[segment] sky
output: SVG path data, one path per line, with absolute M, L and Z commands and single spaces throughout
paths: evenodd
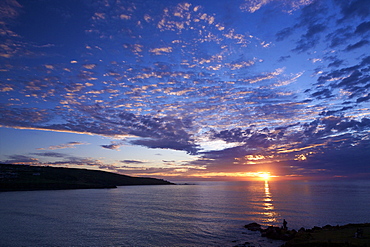
M 370 179 L 370 0 L 187 0 L 183 1 L 149 0 L 4 0 L 0 4 L 0 163 L 58 166 L 105 170 L 135 176 L 146 176 L 177 180 L 249 180 L 265 173 L 280 179 L 333 179 L 337 178 Z

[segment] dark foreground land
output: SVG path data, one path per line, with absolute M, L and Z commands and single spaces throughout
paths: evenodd
M 94 170 L 67 168 L 18 165 L 4 164 L 0 164 L 0 191 L 13 191 L 36 190 L 49 190 L 72 189 L 106 188 L 116 188 L 117 186 L 134 185 L 168 185 L 173 183 L 160 179 L 139 177 L 134 177 L 107 172 Z
M 285 247 L 326 247 L 338 246 L 339 247 L 343 246 L 356 247 L 370 247 L 370 223 L 366 223 L 364 224 L 349 224 L 341 226 L 333 226 L 315 227 L 311 229 L 303 231 L 297 233 L 294 238 L 288 241 L 284 246 Z
M 314 227 L 311 229 L 306 229 L 302 228 L 297 231 L 295 230 L 289 230 L 283 227 L 275 227 L 271 226 L 264 229 L 258 223 L 250 223 L 244 227 L 252 231 L 261 231 L 261 236 L 273 239 L 280 240 L 284 240 L 287 242 L 281 247 L 354 247 L 370 247 L 370 223 L 358 224 L 349 224 L 341 226 L 335 226 L 327 225 L 323 227 Z

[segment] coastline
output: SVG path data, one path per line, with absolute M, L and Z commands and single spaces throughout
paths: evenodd
M 11 191 L 53 190 L 76 189 L 104 189 L 117 188 L 117 186 L 146 185 L 173 185 L 173 183 L 161 179 L 142 177 L 134 177 L 103 171 L 82 169 L 41 166 L 18 165 L 6 164 L 0 164 L 0 192 Z
M 324 247 L 344 246 L 363 247 L 370 246 L 370 223 L 352 224 L 340 225 L 335 226 L 327 225 L 320 227 L 315 226 L 310 229 L 300 228 L 298 231 L 294 229 L 289 230 L 286 226 L 278 227 L 270 226 L 266 228 L 262 228 L 262 226 L 254 222 L 246 225 L 244 227 L 251 231 L 257 231 L 261 232 L 261 237 L 265 237 L 269 239 L 280 240 L 287 241 L 280 247 L 317 247 L 326 246 Z M 243 245 L 238 245 L 234 247 L 248 247 L 247 243 Z

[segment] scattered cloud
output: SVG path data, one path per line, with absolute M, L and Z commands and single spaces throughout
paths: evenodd
M 352 45 L 348 45 L 345 50 L 347 51 L 351 51 L 358 48 L 368 45 L 370 42 L 367 40 L 362 40 Z
M 148 162 L 137 160 L 123 160 L 119 162 L 122 162 L 120 163 L 131 164 L 144 164 Z
M 370 21 L 366 22 L 363 22 L 356 27 L 355 33 L 358 34 L 365 34 L 369 32 L 370 32 Z
M 185 151 L 190 154 L 196 154 L 198 149 L 197 150 L 197 145 L 186 140 L 163 139 L 162 139 L 137 139 L 139 140 L 134 140 L 130 142 L 131 144 L 144 146 L 150 148 L 154 148 L 154 149 L 158 148 L 163 149 L 167 149 L 180 150 Z
M 50 157 L 61 158 L 66 156 L 65 154 L 56 152 L 44 152 L 40 153 L 33 153 L 30 155 L 35 155 L 39 156 Z
M 370 4 L 368 1 L 364 0 L 355 0 L 343 2 L 339 0 L 335 0 L 335 3 L 339 5 L 341 9 L 342 18 L 338 21 L 344 21 L 354 17 L 367 18 L 370 14 Z
M 102 145 L 100 146 L 106 149 L 115 150 L 117 150 L 118 151 L 121 145 L 119 144 L 110 144 L 108 145 Z
M 257 11 L 263 7 L 268 4 L 274 3 L 278 5 L 284 12 L 291 13 L 299 9 L 303 6 L 305 6 L 310 4 L 315 0 L 292 0 L 288 1 L 274 0 L 255 0 L 249 1 L 251 0 L 245 0 L 243 4 L 240 7 L 241 10 L 253 13 Z
M 51 150 L 62 149 L 71 148 L 75 148 L 76 145 L 86 145 L 89 143 L 79 142 L 68 142 L 68 143 L 57 145 L 53 145 L 46 148 L 37 148 L 37 150 Z
M 359 167 L 366 170 L 362 163 L 370 159 L 364 150 L 368 150 L 369 131 L 370 59 L 368 55 L 369 41 L 369 0 L 340 1 L 280 0 L 245 1 L 235 6 L 225 2 L 217 3 L 226 8 L 215 8 L 214 3 L 203 2 L 200 6 L 189 2 L 160 3 L 153 5 L 153 1 L 135 2 L 83 1 L 69 9 L 57 2 L 45 3 L 45 10 L 53 10 L 56 18 L 50 20 L 50 31 L 42 32 L 33 17 L 37 15 L 47 18 L 36 11 L 31 13 L 28 5 L 23 6 L 14 0 L 0 2 L 0 34 L 4 41 L 0 48 L 0 82 L 0 126 L 19 129 L 42 130 L 88 135 L 99 135 L 114 140 L 97 148 L 119 151 L 124 144 L 137 145 L 149 148 L 182 151 L 191 157 L 189 162 L 162 160 L 164 167 L 151 167 L 151 163 L 137 159 L 124 159 L 109 163 L 94 157 L 81 158 L 71 154 L 88 143 L 76 141 L 48 146 L 36 141 L 32 151 L 2 157 L 3 162 L 67 166 L 71 164 L 138 174 L 199 176 L 218 172 L 225 175 L 264 166 L 279 167 L 281 174 L 317 174 L 321 172 L 344 174 L 347 169 L 344 163 L 355 157 L 345 149 L 359 153 Z M 225 143 L 216 150 L 205 150 L 204 140 Z M 49 151 L 63 149 L 61 153 Z M 263 15 L 264 11 L 272 15 Z
M 6 160 L 1 161 L 1 163 L 6 164 L 38 164 L 39 162 L 40 161 L 36 158 L 25 155 L 9 155 Z

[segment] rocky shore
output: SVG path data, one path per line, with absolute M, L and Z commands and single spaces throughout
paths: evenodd
M 284 247 L 319 247 L 323 246 L 327 247 L 336 246 L 353 246 L 370 247 L 370 223 L 358 224 L 349 224 L 341 226 L 334 226 L 328 225 L 321 227 L 316 226 L 310 229 L 300 228 L 298 231 L 294 229 L 289 230 L 284 223 L 283 227 L 269 226 L 265 229 L 259 224 L 255 222 L 245 225 L 245 228 L 251 231 L 257 231 L 261 232 L 261 236 L 271 239 L 278 240 L 283 240 L 287 242 L 281 246 Z

